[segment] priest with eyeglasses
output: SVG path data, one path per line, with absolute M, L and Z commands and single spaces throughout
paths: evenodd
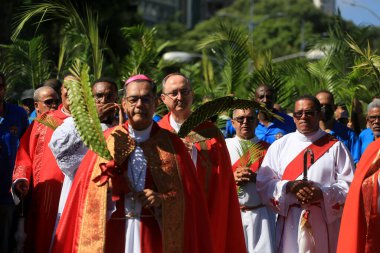
M 348 190 L 353 177 L 353 161 L 345 145 L 319 128 L 319 122 L 321 115 L 321 106 L 318 100 L 312 96 L 305 95 L 298 98 L 295 102 L 293 118 L 297 128 L 296 132 L 288 134 L 276 141 L 270 146 L 257 175 L 257 189 L 264 203 L 274 210 L 278 215 L 276 227 L 276 252 L 313 252 L 317 253 L 336 252 L 340 221 Z

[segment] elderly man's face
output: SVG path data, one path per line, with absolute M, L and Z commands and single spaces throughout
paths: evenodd
M 367 122 L 373 133 L 376 139 L 380 137 L 380 108 L 378 107 L 374 107 L 368 111 L 367 120 Z
M 254 128 L 256 127 L 257 123 L 257 118 L 255 112 L 251 109 L 244 110 L 240 109 L 236 110 L 235 110 L 232 121 L 232 124 L 236 130 L 236 134 L 239 138 L 248 140 L 249 139 L 253 138 L 254 134 Z
M 147 128 L 152 122 L 152 118 L 155 111 L 155 98 L 152 92 L 150 83 L 145 81 L 139 82 L 134 81 L 128 84 L 126 88 L 126 93 L 122 103 L 124 111 L 125 111 L 128 117 L 128 121 L 135 130 L 143 130 Z
M 51 88 L 50 87 L 46 87 L 46 89 L 44 89 L 39 92 L 38 101 L 35 101 L 34 103 L 36 111 L 36 112 L 38 116 L 46 112 L 50 111 L 55 110 L 58 108 L 59 102 L 58 96 L 56 92 Z
M 177 75 L 173 75 L 168 78 L 163 88 L 163 93 L 161 96 L 162 100 L 171 112 L 175 112 L 179 113 L 184 112 L 188 112 L 191 110 L 191 106 L 193 101 L 193 97 L 194 95 L 191 89 L 190 84 L 188 84 L 183 76 Z
M 320 112 L 316 111 L 315 105 L 314 105 L 313 101 L 307 99 L 303 99 L 296 102 L 295 104 L 293 116 L 294 121 L 297 129 L 300 133 L 305 134 L 313 133 L 319 129 Z

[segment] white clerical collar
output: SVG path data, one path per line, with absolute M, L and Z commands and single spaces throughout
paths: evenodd
M 183 123 L 177 123 L 174 119 L 171 113 L 169 117 L 170 124 L 175 131 L 177 133 L 178 133 L 182 124 Z
M 149 140 L 150 133 L 153 125 L 153 121 L 146 129 L 142 130 L 137 130 L 133 129 L 131 125 L 129 123 L 128 126 L 129 134 L 131 138 L 132 138 L 138 143 L 146 141 L 148 138 Z
M 301 141 L 309 142 L 313 142 L 317 140 L 321 137 L 327 133 L 320 129 L 318 129 L 318 130 L 312 133 L 306 134 L 304 134 L 300 133 L 297 129 L 295 133 L 297 138 Z
M 244 139 L 237 136 L 234 137 L 238 139 L 236 140 L 243 141 L 249 141 L 253 143 L 256 143 L 260 141 L 255 135 L 253 138 L 249 139 Z

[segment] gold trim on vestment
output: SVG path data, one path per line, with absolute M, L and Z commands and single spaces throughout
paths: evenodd
M 185 203 L 180 171 L 176 157 L 176 154 L 169 135 L 165 130 L 159 129 L 157 133 L 141 145 L 148 163 L 148 168 L 149 168 L 155 184 L 159 193 L 171 195 L 164 198 L 162 202 L 162 222 L 161 220 L 162 228 L 163 253 L 179 253 L 183 252 L 184 244 L 184 209 Z
M 98 156 L 93 169 L 88 187 L 87 195 L 85 201 L 83 213 L 82 222 L 80 229 L 79 239 L 78 252 L 89 253 L 104 252 L 106 227 L 107 196 L 107 192 L 110 186 L 110 182 L 102 186 L 99 186 L 92 180 L 101 174 L 100 165 L 102 163 L 107 163 L 108 161 Z M 127 159 L 134 149 L 135 147 L 134 141 L 130 138 L 126 129 L 122 126 L 116 126 L 113 130 L 106 141 L 108 149 L 118 165 L 120 165 Z

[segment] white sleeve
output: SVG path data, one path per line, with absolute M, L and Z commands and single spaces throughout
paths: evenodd
M 55 130 L 50 141 L 48 145 L 56 159 L 58 165 L 62 172 L 73 181 L 77 169 L 87 151 L 87 149 L 81 139 L 75 127 L 74 121 L 72 117 L 69 117 Z
M 346 147 L 342 143 L 338 142 L 332 147 L 334 154 L 335 161 L 332 168 L 334 170 L 332 174 L 334 177 L 335 182 L 328 186 L 319 186 L 323 193 L 323 207 L 326 218 L 326 223 L 331 223 L 339 219 L 342 215 L 344 205 L 349 188 L 350 185 L 353 178 L 353 174 L 354 166 L 353 161 Z
M 268 206 L 281 216 L 287 216 L 289 206 L 295 203 L 298 203 L 296 197 L 292 194 L 286 192 L 286 188 L 287 180 L 281 180 L 281 175 L 279 175 L 279 169 L 280 167 L 278 149 L 275 143 L 270 146 L 257 175 L 257 181 L 256 183 L 257 189 L 264 204 Z

